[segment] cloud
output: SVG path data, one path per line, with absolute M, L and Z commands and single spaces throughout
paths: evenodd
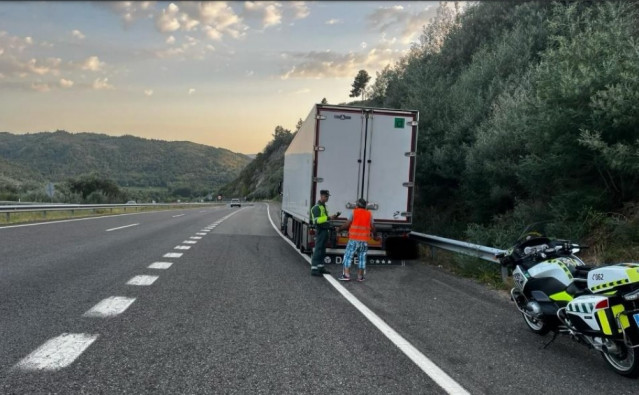
M 33 46 L 33 38 L 29 37 L 10 36 L 6 31 L 0 31 L 0 47 L 3 51 L 3 53 L 18 54 L 23 52 L 27 48 Z
M 61 78 L 59 82 L 59 85 L 63 88 L 71 88 L 74 84 L 75 83 L 71 80 L 69 80 L 62 78 Z
M 286 2 L 285 5 L 292 8 L 294 14 L 294 18 L 297 19 L 303 19 L 309 16 L 310 15 L 310 11 L 306 5 L 307 4 L 303 1 L 294 1 L 290 2 Z
M 155 1 L 122 1 L 120 2 L 93 2 L 94 5 L 108 9 L 117 15 L 121 18 L 125 27 L 129 27 L 138 19 L 150 17 L 153 17 L 154 13 Z
M 92 88 L 96 90 L 110 90 L 114 89 L 114 86 L 108 83 L 108 78 L 104 77 L 106 78 L 99 78 L 95 79 L 92 85 Z
M 407 44 L 414 40 L 415 36 L 421 33 L 425 25 L 429 24 L 431 19 L 436 16 L 437 9 L 437 5 L 429 5 L 422 9 L 415 12 L 400 5 L 396 5 L 389 7 L 380 7 L 371 14 L 366 17 L 369 27 L 381 33 L 399 34 L 402 43 Z
M 83 40 L 85 37 L 85 35 L 83 33 L 76 29 L 77 30 L 73 30 L 71 33 L 73 37 L 79 39 L 79 40 Z
M 153 95 L 153 93 L 154 93 L 152 89 L 148 89 L 144 90 L 144 92 L 145 96 L 149 97 Z
M 285 72 L 280 75 L 280 79 L 303 78 L 309 79 L 332 78 L 341 78 L 354 77 L 358 71 L 362 69 L 373 70 L 380 70 L 389 64 L 391 64 L 405 54 L 406 50 L 401 51 L 394 49 L 389 45 L 390 41 L 384 41 L 379 43 L 376 47 L 372 48 L 367 51 L 343 53 L 337 53 L 329 51 L 319 52 L 320 51 L 283 53 L 282 57 L 285 62 L 293 63 Z
M 188 91 L 188 95 L 193 95 L 195 93 L 195 89 L 194 88 L 190 88 Z
M 170 45 L 174 44 L 176 41 L 175 37 L 172 35 L 168 37 L 165 42 Z
M 263 28 L 265 28 L 281 24 L 282 20 L 282 15 L 281 4 L 276 2 L 256 2 L 248 1 L 244 3 L 244 10 L 246 15 L 250 17 L 255 17 L 260 19 Z
M 44 62 L 40 62 L 37 60 L 32 58 L 24 64 L 24 68 L 33 74 L 40 75 L 44 75 L 49 74 L 58 75 L 59 73 L 58 68 L 62 62 L 60 58 L 47 58 Z
M 161 14 L 156 17 L 155 25 L 157 29 L 161 32 L 173 32 L 181 28 L 180 22 L 178 18 L 179 7 L 173 3 L 170 3 L 166 9 L 163 9 Z
M 104 67 L 105 63 L 100 61 L 98 57 L 96 56 L 92 56 L 88 58 L 80 65 L 81 70 L 96 71 L 100 71 Z
M 36 91 L 39 92 L 43 93 L 45 92 L 49 92 L 51 89 L 47 83 L 35 82 L 31 84 L 31 88 Z

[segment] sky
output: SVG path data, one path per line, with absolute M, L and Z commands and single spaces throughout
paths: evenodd
M 436 13 L 439 2 L 329 1 L 276 1 L 155 2 L 1 1 L 0 6 L 0 132 L 19 134 L 57 131 L 101 133 L 115 136 L 130 135 L 151 139 L 194 142 L 246 154 L 257 154 L 271 141 L 276 125 L 293 131 L 299 119 L 305 119 L 313 105 L 326 98 L 329 104 L 349 103 L 351 86 L 359 70 L 366 70 L 374 83 L 375 75 L 404 56 Z

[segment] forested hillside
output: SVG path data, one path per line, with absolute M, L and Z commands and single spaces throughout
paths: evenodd
M 69 180 L 87 179 L 110 180 L 129 193 L 121 194 L 120 198 L 147 199 L 201 198 L 235 178 L 243 167 L 251 161 L 249 157 L 223 149 L 187 142 L 172 142 L 145 139 L 131 136 L 114 137 L 101 134 L 83 133 L 73 134 L 63 131 L 52 133 L 39 133 L 20 135 L 0 132 L 0 190 L 6 199 L 16 200 L 20 196 L 29 200 L 38 200 L 44 192 L 44 182 L 69 185 Z M 58 184 L 57 189 L 62 193 L 65 187 Z
M 469 240 L 485 245 L 507 247 L 525 224 L 549 220 L 548 229 L 554 236 L 590 241 L 595 251 L 606 245 L 619 258 L 638 259 L 639 211 L 635 209 L 639 196 L 639 5 L 637 1 L 610 2 L 540 2 L 476 2 L 462 13 L 443 7 L 408 54 L 383 70 L 371 70 L 377 75 L 373 85 L 367 88 L 366 100 L 354 102 L 359 105 L 420 110 L 415 228 L 427 233 Z
M 253 161 L 244 168 L 236 179 L 229 183 L 219 190 L 220 195 L 231 198 L 236 197 L 246 199 L 267 199 L 279 196 L 279 188 L 283 178 L 284 152 L 292 140 L 295 135 L 289 130 L 285 129 L 281 126 L 277 126 L 273 134 L 273 140 L 269 142 L 262 152 L 258 154 Z M 298 124 L 299 127 L 301 119 Z

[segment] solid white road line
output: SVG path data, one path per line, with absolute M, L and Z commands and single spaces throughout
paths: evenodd
M 171 252 L 163 255 L 164 258 L 179 258 L 184 254 L 182 253 L 177 253 Z
M 15 368 L 25 370 L 45 370 L 49 371 L 61 369 L 69 365 L 87 349 L 99 336 L 81 333 L 77 334 L 69 333 L 64 333 L 55 338 L 49 340 L 18 363 Z
M 97 317 L 101 318 L 108 317 L 112 317 L 120 314 L 124 312 L 135 300 L 135 298 L 131 298 L 118 296 L 115 296 L 104 299 L 82 315 L 88 317 Z
M 134 223 L 136 224 L 132 224 L 124 226 L 109 229 L 105 230 L 108 232 L 116 230 L 122 229 L 139 225 L 139 223 Z
M 356 308 L 410 359 L 435 382 L 449 394 L 460 395 L 471 395 L 464 388 L 413 346 L 379 317 L 362 303 L 336 280 L 331 275 L 324 275 L 325 279 Z M 280 233 L 270 216 L 270 206 L 266 202 L 267 210 L 267 215 L 271 224 L 278 234 L 287 242 L 310 264 L 312 260 L 306 255 L 301 253 L 290 240 Z
M 153 284 L 159 277 L 160 276 L 144 275 L 137 275 L 129 280 L 126 284 L 128 285 L 143 286 L 149 286 Z
M 153 269 L 159 269 L 164 270 L 169 268 L 173 265 L 172 264 L 171 262 L 155 262 L 148 266 L 148 268 Z

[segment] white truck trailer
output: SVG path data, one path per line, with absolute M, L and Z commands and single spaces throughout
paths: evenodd
M 414 192 L 418 115 L 417 111 L 316 104 L 312 109 L 289 146 L 285 154 L 282 191 L 281 230 L 303 252 L 311 254 L 314 244 L 314 227 L 311 222 L 310 211 L 319 198 L 319 190 L 328 189 L 331 195 L 327 204 L 329 215 L 340 212 L 340 217 L 332 223 L 337 226 L 349 220 L 358 198 L 366 199 L 373 216 L 378 235 L 382 236 L 380 240 L 369 240 L 368 264 L 394 264 L 385 251 L 386 241 L 394 237 L 406 237 L 411 230 Z M 326 263 L 340 264 L 348 237 L 347 230 L 338 234 L 332 229 L 327 246 Z

